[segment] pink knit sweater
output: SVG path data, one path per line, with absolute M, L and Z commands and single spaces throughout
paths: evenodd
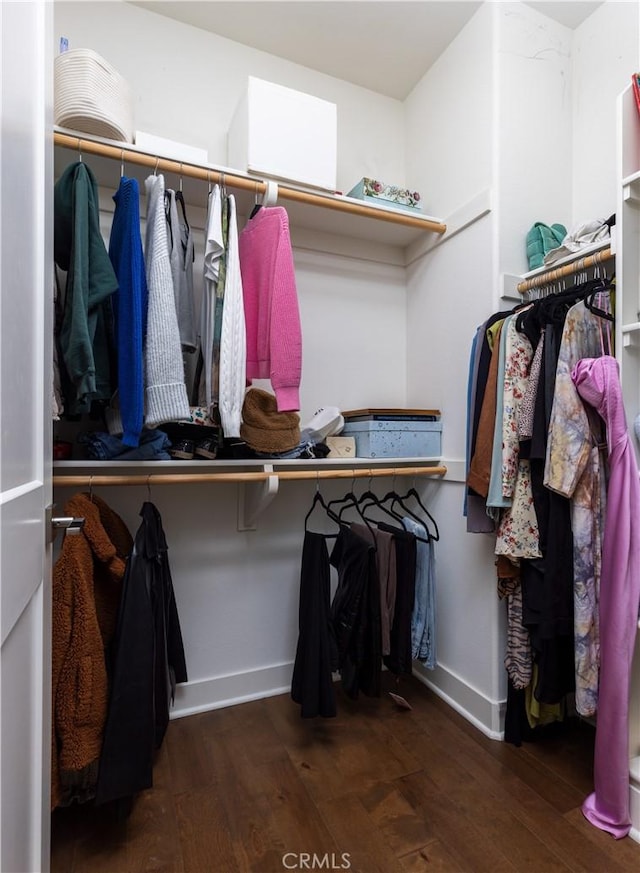
M 299 411 L 299 388 L 301 376 L 302 344 L 300 319 L 287 213 L 283 207 L 262 207 L 243 229 L 239 237 L 239 251 L 244 300 L 247 345 L 246 376 L 248 385 L 254 379 L 270 379 L 277 401 L 278 411 Z

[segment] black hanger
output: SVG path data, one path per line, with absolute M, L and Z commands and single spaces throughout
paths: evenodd
M 175 194 L 176 202 L 180 205 L 184 224 L 188 233 L 190 232 L 190 228 L 186 213 L 186 205 L 183 194 L 182 190 L 178 190 Z M 192 261 L 195 262 L 195 245 L 192 252 Z M 186 250 L 186 245 L 183 245 L 183 251 Z
M 252 210 L 249 218 L 252 219 L 262 208 L 262 204 L 258 203 L 256 203 L 253 208 Z
M 596 294 L 601 293 L 608 293 L 612 290 L 614 290 L 615 275 L 610 282 L 602 282 L 601 286 L 596 288 L 584 297 L 584 303 L 586 308 L 595 315 L 611 322 L 615 322 L 615 317 L 612 313 L 601 309 L 595 306 L 594 302 Z
M 383 498 L 379 498 L 371 492 L 367 492 L 373 499 L 367 506 L 363 506 L 363 511 L 371 506 L 375 505 L 381 510 L 386 513 L 399 522 L 403 530 L 406 530 L 404 519 L 399 513 L 395 512 L 393 508 L 394 502 L 399 502 L 406 514 L 414 518 L 415 521 L 424 526 L 423 520 L 414 514 L 406 507 L 402 503 L 400 497 L 394 489 L 386 494 Z M 415 539 L 421 542 L 428 543 L 433 538 L 427 529 L 427 539 L 414 534 Z M 391 505 L 389 508 L 384 504 L 391 499 Z
M 375 537 L 373 529 L 369 521 L 364 515 L 362 511 L 357 497 L 352 490 L 340 498 L 329 502 L 327 506 L 330 508 L 339 503 L 343 505 L 338 514 L 338 519 L 342 524 L 342 513 L 351 508 L 355 509 L 371 534 L 372 540 L 372 544 L 375 549 Z
M 171 224 L 171 192 L 169 189 L 165 189 L 164 196 L 164 208 L 167 227 L 167 231 L 169 235 L 169 248 L 172 249 L 173 245 L 173 234 Z
M 415 487 L 411 487 L 405 496 L 396 495 L 396 500 L 403 508 L 410 515 L 421 524 L 423 524 L 424 520 L 415 515 L 408 507 L 406 507 L 404 502 L 412 497 L 416 500 L 421 510 L 431 522 L 435 530 L 435 534 L 428 532 L 429 538 L 435 541 L 439 541 L 439 530 L 436 521 L 424 505 Z
M 186 214 L 186 206 L 182 190 L 178 190 L 175 194 L 176 202 L 180 205 L 185 226 L 189 231 L 189 225 Z
M 308 521 L 318 503 L 323 508 L 330 519 L 340 526 L 341 522 L 340 518 L 333 512 L 325 501 L 318 487 L 314 495 L 311 506 L 306 515 L 304 521 L 304 527 L 305 533 L 308 529 Z M 328 534 L 324 537 L 331 538 L 335 538 L 338 534 Z
M 373 492 L 368 490 L 361 495 L 359 500 L 362 512 L 372 507 L 376 507 L 389 516 L 401 523 L 404 530 L 404 525 L 401 516 L 393 511 L 393 507 L 384 506 L 385 500 L 390 496 L 388 495 L 381 499 Z

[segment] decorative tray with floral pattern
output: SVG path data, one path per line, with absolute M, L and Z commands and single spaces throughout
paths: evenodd
M 421 211 L 421 197 L 419 193 L 409 189 L 387 184 L 378 180 L 364 177 L 349 191 L 347 196 L 367 201 L 375 202 L 388 207 L 412 211 Z

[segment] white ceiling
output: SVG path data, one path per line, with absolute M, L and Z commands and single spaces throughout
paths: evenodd
M 211 2 L 183 0 L 139 0 L 134 4 L 194 26 L 394 98 L 403 100 L 482 4 L 465 0 L 308 0 L 215 0 Z M 531 2 L 527 4 L 573 29 L 600 5 L 600 2 Z

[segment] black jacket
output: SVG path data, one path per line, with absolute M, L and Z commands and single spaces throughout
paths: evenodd
M 127 564 L 124 580 L 111 664 L 112 668 L 108 713 L 99 769 L 96 802 L 101 803 L 130 796 L 152 786 L 153 753 L 160 747 L 169 721 L 169 707 L 172 701 L 176 683 L 188 681 L 181 633 L 168 560 L 167 545 L 159 512 L 153 504 L 145 501 L 140 513 L 143 520 L 136 534 L 133 550 Z

